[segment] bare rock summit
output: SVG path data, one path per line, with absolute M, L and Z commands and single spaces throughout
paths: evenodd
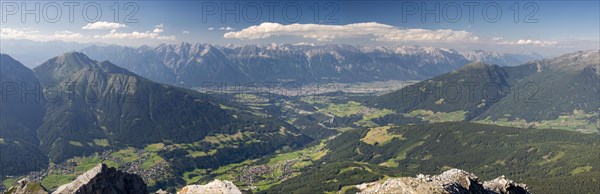
M 215 180 L 205 185 L 188 185 L 182 188 L 178 193 L 179 194 L 196 194 L 200 193 L 221 194 L 241 194 L 241 191 L 230 181 L 223 181 L 216 179 Z
M 391 178 L 384 181 L 380 181 L 369 183 L 364 183 L 355 187 L 360 190 L 360 194 L 410 194 L 433 193 L 456 194 L 530 194 L 526 185 L 515 183 L 502 176 L 490 181 L 481 182 L 478 177 L 473 174 L 463 170 L 457 169 L 450 169 L 439 175 L 430 176 L 421 174 L 416 177 L 409 177 Z
M 104 164 L 98 164 L 98 165 L 79 176 L 73 182 L 58 187 L 52 194 L 85 194 L 108 193 L 131 194 L 145 194 L 149 193 L 146 185 L 143 180 L 139 175 L 126 173 L 126 172 L 119 171 Z

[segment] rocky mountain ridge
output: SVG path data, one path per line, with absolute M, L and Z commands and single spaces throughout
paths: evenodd
M 242 192 L 230 181 L 226 181 L 228 180 L 223 181 L 216 179 L 215 180 L 211 182 L 204 185 L 188 185 L 182 188 L 178 193 L 179 194 L 193 194 L 204 193 L 225 194 L 242 194 Z
M 1 89 L 7 98 L 2 101 L 0 119 L 0 142 L 1 156 L 0 175 L 17 177 L 35 171 L 47 169 L 49 162 L 61 163 L 70 158 L 126 148 L 142 149 L 151 144 L 168 142 L 170 144 L 201 142 L 208 136 L 244 134 L 244 138 L 235 139 L 211 151 L 211 155 L 192 157 L 176 157 L 167 152 L 155 153 L 168 164 L 185 164 L 174 168 L 180 173 L 193 166 L 220 165 L 238 161 L 250 157 L 258 157 L 287 145 L 299 146 L 311 140 L 307 136 L 299 135 L 295 127 L 278 119 L 267 119 L 261 116 L 246 114 L 244 105 L 220 99 L 192 90 L 156 83 L 108 62 L 93 60 L 81 53 L 69 52 L 51 59 L 32 70 L 7 55 L 1 55 Z M 187 148 L 176 147 L 177 151 L 172 152 L 187 155 Z M 195 144 L 194 146 L 209 151 L 206 145 Z M 249 141 L 242 144 L 233 146 L 239 141 Z M 248 142 L 259 137 L 262 141 Z M 243 155 L 230 153 L 240 151 Z M 232 160 L 231 155 L 239 156 Z
M 32 182 L 26 179 L 22 179 L 18 181 L 17 181 L 15 185 L 10 188 L 5 192 L 3 193 L 10 194 L 49 194 L 48 190 L 39 183 L 35 182 Z
M 450 169 L 438 175 L 432 175 L 434 176 L 420 174 L 415 177 L 411 177 L 389 178 L 383 182 L 381 181 L 361 184 L 356 186 L 360 191 L 361 194 L 376 194 L 383 193 L 387 194 L 396 193 L 400 194 L 435 193 L 459 194 L 466 193 L 495 194 L 530 194 L 526 185 L 517 183 L 507 179 L 503 176 L 497 178 L 490 181 L 481 182 L 474 174 L 458 169 Z
M 41 87 L 33 71 L 8 55 L 0 54 L 0 92 L 2 96 L 0 103 L 0 165 L 0 176 L 15 174 L 22 174 L 47 167 L 48 161 L 48 157 L 37 148 L 39 141 L 36 135 L 36 130 L 42 123 L 45 111 L 44 104 L 44 99 L 41 94 Z
M 51 194 L 99 193 L 124 193 L 133 194 L 135 193 L 144 194 L 148 193 L 146 185 L 140 176 L 119 171 L 114 168 L 109 167 L 105 164 L 98 164 L 98 165 L 79 176 L 72 182 L 59 187 Z
M 464 57 L 473 62 L 481 62 L 503 66 L 513 66 L 520 65 L 528 61 L 544 59 L 545 57 L 537 53 L 520 54 L 508 53 L 503 53 L 486 51 L 479 49 L 476 50 L 460 52 Z
M 150 143 L 159 142 L 164 139 L 185 140 L 185 137 L 197 137 L 186 141 L 190 142 L 197 141 L 211 130 L 218 129 L 234 119 L 215 102 L 192 91 L 156 83 L 114 65 L 107 61 L 96 61 L 79 52 L 69 52 L 51 59 L 34 69 L 35 74 L 41 84 L 46 87 L 44 95 L 48 98 L 53 98 L 53 102 L 45 103 L 46 113 L 43 124 L 37 129 L 41 150 L 48 152 L 51 159 L 55 161 L 61 161 L 73 156 L 103 150 L 106 146 L 87 145 L 81 142 L 93 142 L 93 139 L 108 139 L 110 145 L 119 146 L 139 146 Z M 142 138 L 130 138 L 142 133 L 147 134 Z M 57 83 L 58 87 L 48 89 L 47 86 Z M 62 93 L 58 95 L 51 93 L 57 91 Z
M 597 113 L 599 105 L 597 98 L 600 92 L 600 72 L 600 52 L 596 49 L 565 54 L 555 58 L 534 61 L 518 66 L 504 67 L 480 62 L 469 64 L 457 70 L 428 79 L 395 91 L 377 97 L 368 103 L 373 107 L 393 109 L 400 113 L 410 113 L 414 111 L 428 110 L 433 112 L 456 113 L 464 112 L 464 120 L 470 121 L 477 120 L 484 120 L 494 122 L 499 120 L 518 121 L 514 126 L 523 127 L 567 128 L 587 133 L 598 132 Z M 573 117 L 575 121 L 566 124 L 552 124 L 563 117 Z
M 355 187 L 361 194 L 392 193 L 400 193 L 404 194 L 415 193 L 442 193 L 455 194 L 470 193 L 493 194 L 529 194 L 528 187 L 524 184 L 516 183 L 501 176 L 493 180 L 481 182 L 477 176 L 471 173 L 458 169 L 450 169 L 438 175 L 433 176 L 420 174 L 415 177 L 407 177 L 391 178 L 374 182 L 357 185 Z M 72 194 L 76 193 L 80 194 L 95 193 L 148 193 L 146 185 L 138 175 L 122 172 L 109 167 L 104 164 L 99 164 L 81 175 L 77 179 L 70 183 L 61 186 L 51 194 L 65 193 Z M 188 185 L 179 190 L 178 194 L 206 193 L 217 194 L 240 194 L 242 193 L 236 185 L 229 181 L 216 179 L 204 185 Z M 6 192 L 11 194 L 30 193 L 49 193 L 46 189 L 38 183 L 30 182 L 26 180 L 20 180 Z M 169 193 L 160 189 L 157 193 Z
M 512 55 L 488 52 L 460 52 L 452 49 L 414 46 L 379 46 L 375 47 L 343 45 L 272 44 L 268 45 L 230 45 L 222 46 L 198 43 L 194 44 L 182 42 L 178 44 L 162 44 L 154 47 L 150 46 L 144 46 L 136 48 L 119 46 L 93 46 L 83 49 L 82 52 L 96 59 L 108 60 L 126 69 L 155 81 L 189 87 L 200 87 L 208 82 L 223 82 L 227 83 L 244 82 L 293 82 L 300 83 L 341 82 L 345 83 L 396 80 L 417 80 L 429 78 L 458 68 L 472 61 L 481 61 L 503 65 L 517 65 L 541 57 L 536 55 Z

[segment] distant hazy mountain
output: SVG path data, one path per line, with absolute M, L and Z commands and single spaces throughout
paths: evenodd
M 472 51 L 462 52 L 460 53 L 469 60 L 473 62 L 483 62 L 489 64 L 493 64 L 501 66 L 512 66 L 521 65 L 528 61 L 539 60 L 546 58 L 541 55 L 536 53 L 522 54 L 504 53 L 492 52 L 481 50 L 474 50 Z
M 118 46 L 93 46 L 83 49 L 82 52 L 94 58 L 110 61 L 133 72 L 159 82 L 174 84 L 179 84 L 190 87 L 199 86 L 207 82 L 266 82 L 291 81 L 303 83 L 311 82 L 360 82 L 390 80 L 405 80 L 426 79 L 459 68 L 473 60 L 480 60 L 501 65 L 510 65 L 521 64 L 533 58 L 506 54 L 501 54 L 479 51 L 462 53 L 449 49 L 413 46 L 391 47 L 374 47 L 339 45 L 331 45 L 315 46 L 309 45 L 275 44 L 263 46 L 255 45 L 231 46 L 215 46 L 208 44 L 200 44 L 181 43 L 174 45 L 165 44 L 154 47 L 143 46 L 138 48 L 134 48 Z
M 0 116 L 0 176 L 15 174 L 20 174 L 34 170 L 44 169 L 48 163 L 48 159 L 37 147 L 39 141 L 36 137 L 36 129 L 41 125 L 44 114 L 43 99 L 41 95 L 41 88 L 36 86 L 39 82 L 32 71 L 8 55 L 0 54 L 0 95 L 1 93 Z
M 365 71 L 360 68 L 368 67 L 366 63 L 385 62 L 390 68 L 384 69 L 375 67 L 371 71 L 379 71 L 384 74 L 390 69 L 399 68 L 412 70 L 410 65 L 401 65 L 405 63 L 410 63 L 414 60 L 423 64 L 442 65 L 441 69 L 446 69 L 445 65 L 455 65 L 454 62 L 460 62 L 465 59 L 474 62 L 478 61 L 503 66 L 513 66 L 544 57 L 536 53 L 524 54 L 501 53 L 478 50 L 462 52 L 446 49 L 438 49 L 414 46 L 394 47 L 381 47 L 371 48 L 359 46 L 337 46 L 333 45 L 315 46 L 303 44 L 293 45 L 289 44 L 265 46 L 250 45 L 242 46 L 217 46 L 206 44 L 196 44 L 182 43 L 175 45 L 144 46 L 136 48 L 95 43 L 84 43 L 57 41 L 49 41 L 45 42 L 26 40 L 2 39 L 0 52 L 8 54 L 20 60 L 26 67 L 33 68 L 53 57 L 66 52 L 81 50 L 93 58 L 108 60 L 133 72 L 160 82 L 169 83 L 176 83 L 196 80 L 185 77 L 193 77 L 194 70 L 200 67 L 186 67 L 190 66 L 203 66 L 207 63 L 229 63 L 242 72 L 244 67 L 249 69 L 248 63 L 257 62 L 265 62 L 265 64 L 255 66 L 272 68 L 275 62 L 283 63 L 294 62 L 298 67 L 309 66 L 306 71 L 320 72 L 324 75 L 336 80 L 345 81 L 339 76 L 331 76 L 331 71 L 335 73 L 343 73 Z M 214 60 L 202 53 L 206 48 L 215 48 L 229 59 Z M 411 76 L 418 77 L 424 76 L 431 77 L 428 73 L 433 73 L 426 69 L 407 75 L 402 74 L 391 79 L 411 79 Z M 225 81 L 247 80 L 256 79 L 256 76 L 245 78 L 252 75 L 230 75 Z M 308 62 L 315 63 L 333 62 L 326 65 L 330 72 L 323 71 L 327 69 L 310 69 L 312 65 Z M 299 69 L 289 69 L 285 66 L 268 73 L 277 73 L 282 70 L 295 71 Z M 378 76 L 367 80 L 380 80 L 389 79 L 384 75 Z M 399 56 L 408 57 L 412 59 L 392 61 Z M 304 76 L 299 76 L 282 79 L 298 79 L 298 77 L 309 80 Z M 449 56 L 456 54 L 461 55 L 465 58 L 458 60 L 457 56 Z M 190 61 L 195 59 L 208 60 L 204 62 Z M 215 70 L 220 66 L 206 66 Z M 324 79 L 317 77 L 310 77 L 314 80 Z M 362 54 L 367 58 L 362 58 L 356 54 Z M 214 57 L 221 57 L 216 51 Z M 181 75 L 182 71 L 192 71 Z M 233 60 L 239 56 L 241 60 Z M 265 61 L 264 57 L 271 59 Z M 347 67 L 354 64 L 353 68 Z M 182 69 L 174 69 L 178 66 Z
M 63 53 L 73 51 L 77 51 L 92 45 L 91 43 L 87 43 L 67 42 L 57 40 L 44 42 L 20 39 L 21 40 L 9 39 L 2 39 L 0 42 L 0 52 L 7 54 L 15 58 L 20 60 L 22 64 L 29 68 L 33 68 L 39 65 L 49 59 Z
M 370 102 L 372 106 L 394 109 L 399 112 L 406 113 L 417 110 L 430 110 L 434 112 L 443 112 L 466 111 L 465 119 L 472 120 L 491 119 L 492 121 L 505 120 L 511 121 L 522 120 L 533 122 L 547 120 L 534 125 L 544 125 L 552 121 L 564 122 L 558 125 L 568 125 L 568 122 L 575 122 L 590 121 L 590 125 L 580 127 L 597 129 L 598 113 L 600 106 L 599 98 L 600 94 L 600 58 L 599 51 L 593 50 L 566 54 L 555 58 L 539 61 L 534 61 L 523 65 L 511 67 L 503 67 L 485 64 L 480 62 L 467 65 L 461 69 L 432 78 L 394 92 L 380 96 Z M 558 121 L 559 117 L 564 117 L 562 121 Z

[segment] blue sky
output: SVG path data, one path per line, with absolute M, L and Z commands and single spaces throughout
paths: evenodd
M 27 39 L 43 41 L 56 40 L 83 42 L 95 42 L 133 46 L 183 42 L 197 42 L 219 44 L 244 44 L 295 43 L 381 45 L 418 45 L 453 48 L 460 50 L 480 49 L 507 52 L 527 52 L 556 53 L 587 49 L 598 49 L 600 30 L 600 1 L 424 1 L 308 1 L 187 1 L 89 1 L 79 2 L 41 1 L 1 1 L 2 33 L 0 38 Z M 23 15 L 24 9 L 35 10 Z M 39 17 L 40 21 L 36 22 L 34 17 Z M 103 14 L 96 14 L 99 9 Z

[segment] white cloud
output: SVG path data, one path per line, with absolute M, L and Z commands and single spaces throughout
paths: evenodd
M 0 31 L 0 37 L 4 38 L 19 39 L 31 39 L 32 37 L 33 36 L 39 33 L 39 31 L 35 30 L 24 29 L 18 30 L 20 29 L 6 28 L 1 28 Z
M 156 28 L 152 31 L 155 33 L 160 33 L 164 31 L 162 28 Z
M 330 41 L 343 38 L 369 38 L 374 41 L 381 42 L 393 42 L 398 43 L 403 42 L 418 43 L 466 43 L 496 45 L 522 46 L 539 47 L 551 47 L 560 46 L 558 41 L 554 41 L 534 40 L 530 39 L 508 40 L 502 37 L 495 37 L 481 38 L 474 33 L 462 30 L 441 29 L 435 30 L 412 28 L 414 29 L 402 28 L 375 22 L 367 22 L 365 23 L 356 23 L 344 25 L 301 24 L 293 24 L 285 25 L 277 23 L 265 23 L 248 27 L 239 31 L 225 33 L 224 38 L 247 40 L 250 39 L 264 39 L 276 36 L 293 36 L 320 41 Z M 222 26 L 221 31 L 227 28 Z
M 218 29 L 220 30 L 231 31 L 236 30 L 234 28 L 227 26 L 228 27 L 222 27 Z
M 397 29 L 395 30 L 390 30 L 389 33 L 375 34 L 376 37 L 375 40 L 385 42 L 392 41 L 392 42 L 415 41 L 421 41 L 444 42 L 474 42 L 480 39 L 472 33 L 465 31 L 457 31 L 446 29 L 435 30 L 417 29 Z
M 167 40 L 174 40 L 178 38 L 174 36 L 166 36 L 159 34 L 165 31 L 163 29 L 165 25 L 162 23 L 160 24 L 155 26 L 154 30 L 150 31 L 142 32 L 135 31 L 127 33 L 125 32 L 117 32 L 117 30 L 116 29 L 112 29 L 109 34 L 102 35 L 98 35 L 94 36 L 94 38 L 115 39 L 146 39 Z
M 39 33 L 41 32 L 37 30 L 25 29 L 3 28 L 0 31 L 0 36 L 3 40 L 4 38 L 9 39 L 24 39 L 41 41 L 56 40 L 64 40 L 83 39 L 88 37 L 81 34 L 69 31 L 57 31 L 52 34 L 45 34 Z
M 262 39 L 274 36 L 280 36 L 284 35 L 291 36 L 297 36 L 309 39 L 314 39 L 318 41 L 329 41 L 341 38 L 368 37 L 373 37 L 374 41 L 392 42 L 415 41 L 448 42 L 473 41 L 480 40 L 476 35 L 466 31 L 456 31 L 448 29 L 433 30 L 421 29 L 403 29 L 389 25 L 372 22 L 366 23 L 358 23 L 343 25 L 300 24 L 296 24 L 284 25 L 276 23 L 263 23 L 257 26 L 251 26 L 240 31 L 234 32 L 229 32 L 224 34 L 224 38 L 247 39 Z
M 123 24 L 110 22 L 106 22 L 100 21 L 102 22 L 89 23 L 81 28 L 84 29 L 111 29 L 126 28 L 127 26 Z
M 566 40 L 557 41 L 539 40 L 533 38 L 515 39 L 509 39 L 502 37 L 479 37 L 471 32 L 446 29 L 433 30 L 423 29 L 409 29 L 373 22 L 342 25 L 298 24 L 283 25 L 276 23 L 264 23 L 236 31 L 224 32 L 224 38 L 245 40 L 250 39 L 264 39 L 279 36 L 294 36 L 309 39 L 305 42 L 324 41 L 329 41 L 347 38 L 366 38 L 377 42 L 402 43 L 424 45 L 454 45 L 466 47 L 474 46 L 478 48 L 482 46 L 498 47 L 515 49 L 520 48 L 557 48 L 576 47 L 581 44 Z M 122 32 L 127 25 L 107 22 L 97 22 L 86 25 L 83 29 L 110 29 L 110 32 L 77 30 L 67 31 L 41 31 L 30 28 L 1 28 L 0 39 L 26 39 L 39 41 L 58 40 L 88 42 L 93 38 L 111 39 L 117 42 L 121 39 L 142 40 L 137 42 L 145 42 L 145 40 L 176 40 L 177 36 L 164 33 L 164 24 L 157 25 L 147 31 Z M 223 27 L 217 28 L 211 27 L 207 30 L 235 30 L 230 27 Z M 181 34 L 190 34 L 190 31 L 184 30 Z
M 87 37 L 79 33 L 75 33 L 70 31 L 56 31 L 52 36 L 52 38 L 57 39 L 76 39 L 85 38 Z
M 556 41 L 544 41 L 540 40 L 524 39 L 520 39 L 516 41 L 498 41 L 497 44 L 508 45 L 516 45 L 527 46 L 544 47 L 557 46 L 560 44 Z M 501 40 L 503 39 L 498 39 Z
M 94 36 L 94 38 L 115 39 L 148 39 L 169 40 L 174 40 L 177 38 L 174 36 L 163 36 L 155 32 L 145 31 L 147 32 L 140 32 L 136 31 L 129 33 L 122 33 L 114 31 L 112 31 L 108 34 L 104 35 L 98 35 Z
M 73 41 L 80 41 L 85 42 L 91 38 L 118 39 L 145 39 L 168 40 L 176 40 L 176 36 L 168 36 L 159 34 L 163 29 L 158 30 L 154 29 L 153 31 L 140 32 L 136 31 L 128 33 L 118 32 L 117 33 L 117 29 L 112 29 L 108 34 L 86 35 L 79 33 L 71 31 L 57 31 L 53 33 L 41 33 L 38 30 L 26 29 L 2 28 L 0 32 L 0 38 L 5 39 L 24 39 L 40 41 L 56 40 Z

